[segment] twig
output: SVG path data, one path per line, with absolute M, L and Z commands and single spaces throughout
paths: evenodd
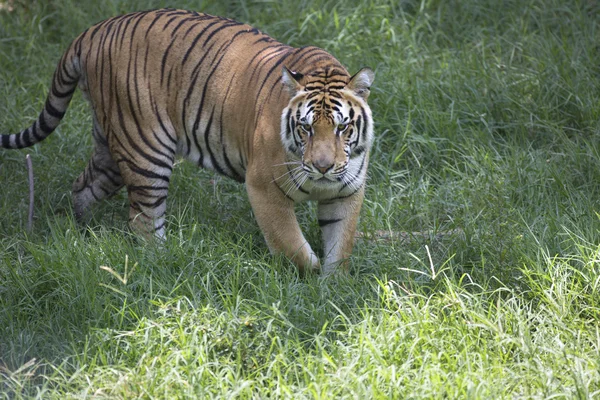
M 26 156 L 26 164 L 28 172 L 29 190 L 29 206 L 27 228 L 27 232 L 31 234 L 33 222 L 34 206 L 34 189 L 33 170 L 31 158 L 28 153 Z
M 392 241 L 396 240 L 404 242 L 411 242 L 413 239 L 422 238 L 437 240 L 443 239 L 443 237 L 459 235 L 463 233 L 462 229 L 452 229 L 454 230 L 433 232 L 432 231 L 414 232 L 383 231 L 381 230 L 370 233 L 360 232 L 355 232 L 355 239 L 359 239 L 372 241 L 376 241 L 380 240 L 385 241 Z

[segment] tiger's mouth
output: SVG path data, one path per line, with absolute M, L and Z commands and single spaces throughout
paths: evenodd
M 308 173 L 307 176 L 310 181 L 317 184 L 324 185 L 329 185 L 343 181 L 344 172 L 337 174 L 332 174 L 328 173 L 326 174 L 322 174 Z
M 311 180 L 316 183 L 323 184 L 330 184 L 330 183 L 338 181 L 340 179 L 335 179 L 331 177 L 323 176 L 319 178 L 316 178 L 310 177 Z

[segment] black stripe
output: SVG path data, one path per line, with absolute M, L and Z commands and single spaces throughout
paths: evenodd
M 202 149 L 198 141 L 197 132 L 200 123 L 204 100 L 204 95 L 202 98 L 198 109 L 196 112 L 196 117 L 193 124 L 191 133 L 187 131 L 187 110 L 192 96 L 197 85 L 197 81 L 200 76 L 200 68 L 215 44 L 213 43 L 196 65 L 192 73 L 193 78 L 189 86 L 188 91 L 183 101 L 182 124 L 184 128 L 187 146 L 187 155 L 189 155 L 191 150 L 191 145 L 190 134 L 191 134 L 200 156 L 197 165 L 202 166 L 204 157 Z M 207 80 L 204 84 L 204 89 L 206 89 Z
M 330 98 L 329 101 L 331 103 L 339 107 L 342 107 L 342 104 L 336 100 Z
M 76 85 L 75 85 L 70 88 L 65 92 L 60 92 L 56 86 L 57 85 L 53 85 L 51 91 L 53 96 L 60 98 L 64 98 L 72 96 L 74 92 L 76 89 Z
M 128 15 L 127 18 L 124 18 L 120 21 L 119 21 L 117 33 L 118 32 L 120 32 L 121 26 L 124 25 L 122 34 L 118 35 L 118 33 L 117 34 L 120 40 L 119 46 L 119 50 L 122 50 L 124 44 L 127 39 L 132 37 L 134 32 L 132 31 L 128 36 L 127 34 L 127 30 L 135 16 L 136 15 Z M 131 51 L 131 46 L 133 42 L 131 39 L 130 44 L 130 49 Z
M 353 150 L 352 155 L 357 156 L 361 155 L 366 149 L 364 146 L 358 146 Z
M 263 48 L 254 55 L 249 61 L 246 65 L 253 66 L 252 70 L 253 70 L 251 75 L 248 81 L 253 81 L 254 76 L 260 68 L 260 64 L 265 60 L 265 58 L 271 55 L 276 55 L 278 51 L 284 48 L 289 47 L 280 43 L 275 43 L 277 44 L 270 45 Z M 272 49 L 277 49 L 277 51 L 270 52 L 259 60 L 256 66 L 254 66 L 254 61 L 264 52 L 271 50 Z
M 320 52 L 323 50 L 319 48 L 312 46 L 302 46 L 304 47 L 297 48 L 295 52 L 295 55 L 297 58 L 296 62 L 292 65 L 287 67 L 289 68 L 287 69 L 293 70 L 297 70 L 296 66 L 298 62 L 301 62 L 306 59 L 307 56 L 310 55 L 312 56 L 312 53 Z
M 167 197 L 166 195 L 158 197 L 155 201 L 149 202 L 139 201 L 136 201 L 136 203 L 142 206 L 149 208 L 155 208 L 160 206 L 161 205 L 166 201 Z
M 49 126 L 43 114 L 43 113 L 39 116 L 38 120 L 40 129 L 42 130 L 42 132 L 46 134 L 45 136 L 49 135 L 54 129 L 54 127 Z
M 227 175 L 222 167 L 218 163 L 212 150 L 209 142 L 209 138 L 213 120 L 215 110 L 215 106 L 213 106 L 207 125 L 205 129 L 205 142 L 213 167 L 216 171 L 222 175 Z
M 203 150 L 199 143 L 198 138 L 197 132 L 201 118 L 201 114 L 199 110 L 198 112 L 190 135 L 185 127 L 185 120 L 184 123 L 184 128 L 186 141 L 187 151 L 187 155 L 189 155 L 191 151 L 191 141 L 190 136 L 193 138 L 195 146 L 199 154 L 198 165 L 202 167 L 204 157 Z M 183 115 L 185 116 L 187 108 L 184 103 L 184 111 Z
M 288 111 L 286 115 L 286 120 L 288 121 L 286 129 L 286 137 L 289 138 L 292 136 L 293 125 L 293 121 L 291 118 L 291 108 L 288 108 Z
M 184 24 L 188 22 L 197 20 L 197 19 L 193 17 L 188 17 L 190 18 L 183 18 L 175 27 L 171 32 L 171 37 L 174 37 L 179 30 Z M 187 30 L 186 34 L 189 33 L 190 29 Z M 194 25 L 196 24 L 192 24 L 192 28 Z
M 362 107 L 361 108 L 361 112 L 364 123 L 364 128 L 362 132 L 366 133 L 368 129 L 368 126 L 369 122 L 367 118 L 366 110 Z M 359 133 L 361 133 L 360 130 Z
M 171 92 L 171 86 L 173 75 L 173 69 L 170 69 L 167 81 L 167 92 Z
M 137 174 L 148 178 L 159 179 L 163 181 L 168 182 L 170 181 L 170 177 L 168 176 L 158 174 L 147 170 L 137 166 L 136 164 L 130 161 L 130 160 L 123 159 L 119 161 L 127 163 L 128 168 L 133 172 Z
M 220 31 L 229 27 L 241 25 L 239 22 L 233 21 L 235 22 L 230 22 L 222 25 L 209 34 L 205 41 L 204 40 L 203 46 L 206 46 L 211 39 Z
M 109 86 L 113 79 L 112 76 L 112 45 L 117 31 L 114 31 L 111 36 L 111 38 L 108 47 L 108 62 L 104 61 L 105 53 L 100 51 L 104 48 L 109 34 L 107 33 L 102 36 L 99 44 L 96 56 L 96 60 L 98 60 L 96 64 L 96 74 L 98 74 L 98 65 L 100 65 L 100 77 L 104 77 L 105 66 L 108 66 Z M 106 103 L 104 86 L 104 79 L 100 83 L 100 103 L 102 108 L 107 109 L 108 107 Z M 90 46 L 89 55 L 93 46 Z
M 88 32 L 90 35 L 90 41 L 92 41 L 95 35 L 102 29 L 104 24 L 105 24 L 110 20 L 106 20 L 96 25 L 92 31 L 88 30 Z
M 180 10 L 173 8 L 167 8 L 163 9 L 160 9 L 156 12 L 163 13 L 169 17 L 171 16 L 175 16 L 188 15 L 190 14 L 195 15 L 199 15 L 195 12 L 191 12 L 186 10 Z M 207 15 L 205 14 L 199 14 L 202 15 Z
M 197 28 L 199 24 L 197 23 L 192 23 L 194 24 L 190 24 L 189 28 L 185 31 L 182 37 L 182 39 L 186 39 L 185 41 L 187 42 L 187 38 L 190 33 L 196 28 Z M 216 19 L 212 16 L 204 14 L 203 17 L 198 18 L 198 17 L 192 19 L 196 22 L 198 22 L 208 20 L 212 20 Z
M 169 151 L 169 155 L 168 159 L 172 162 L 174 162 L 176 149 L 170 147 L 167 143 L 166 144 L 154 129 L 152 129 L 152 134 L 156 141 L 167 150 Z
M 32 142 L 31 137 L 30 129 L 27 129 L 21 133 L 21 137 L 24 143 L 24 147 L 28 147 L 34 144 L 34 142 Z
M 158 107 L 156 103 L 152 100 L 154 104 L 154 107 L 155 115 L 157 118 L 160 126 L 163 131 L 169 140 L 175 145 L 177 144 L 177 140 L 171 136 L 166 127 L 158 109 Z
M 38 133 L 36 124 L 35 123 L 30 127 L 31 131 L 31 132 L 36 140 L 38 142 L 44 139 L 47 136 L 42 136 Z
M 226 144 L 223 139 L 224 133 L 224 111 L 227 98 L 229 94 L 230 90 L 233 86 L 233 82 L 236 75 L 234 72 L 230 81 L 226 92 L 221 105 L 221 110 L 219 123 L 220 125 L 219 127 L 221 135 L 220 136 L 221 144 L 223 152 L 223 158 L 227 167 L 231 171 L 232 175 L 230 175 L 233 179 L 241 183 L 245 182 L 245 178 L 235 169 L 230 160 L 227 154 L 227 148 Z
M 71 82 L 65 81 L 61 74 L 60 69 L 58 66 L 53 77 L 55 81 L 56 82 L 57 82 L 59 86 L 64 87 L 69 87 L 73 85 L 74 83 L 75 82 Z
M 290 126 L 291 130 L 291 134 L 295 145 L 297 150 L 302 148 L 302 140 L 301 136 L 297 133 L 296 126 L 297 126 L 296 122 L 292 117 L 291 120 Z
M 135 98 L 137 107 L 137 111 L 133 109 L 134 103 L 133 105 L 133 100 L 130 99 L 130 106 L 132 111 L 132 115 L 137 122 L 136 116 L 139 111 L 141 119 L 142 121 L 144 118 L 142 104 L 141 106 L 139 83 L 140 81 L 138 75 L 138 67 L 139 51 L 139 47 L 136 48 L 134 59 L 133 72 L 133 77 Z M 130 87 L 128 84 L 128 88 Z M 129 71 L 128 74 L 129 77 Z
M 164 25 L 162 30 L 163 32 L 168 28 L 170 24 L 177 20 L 181 14 L 175 14 L 175 15 L 168 19 L 168 20 Z M 170 14 L 169 16 L 171 16 Z
M 152 22 L 148 27 L 146 32 L 145 37 L 147 40 L 148 35 L 150 32 L 152 28 L 158 21 L 161 18 L 162 14 L 157 14 Z
M 65 110 L 61 111 L 55 108 L 51 103 L 49 97 L 46 101 L 45 106 L 45 111 L 51 116 L 57 119 L 62 119 L 65 114 Z
M 15 143 L 16 148 L 21 148 L 23 147 L 21 143 L 21 134 L 14 135 Z
M 10 148 L 10 137 L 13 135 L 8 135 L 8 134 L 6 135 L 1 135 L 1 139 L 2 147 L 5 148 Z
M 297 70 L 296 65 L 300 64 L 304 66 L 315 66 L 317 62 L 325 60 L 331 60 L 332 56 L 325 52 L 321 49 L 315 47 L 305 53 L 302 57 L 297 59 L 295 63 L 290 66 L 291 70 Z M 311 71 L 304 71 L 304 75 L 309 75 Z
M 164 220 L 161 224 L 160 226 L 154 228 L 155 231 L 157 231 L 165 227 L 166 223 L 166 220 Z M 163 212 L 163 214 L 158 218 L 162 218 L 164 214 Z
M 284 55 L 279 58 L 267 73 L 257 92 L 257 97 L 256 95 L 255 103 L 258 103 L 261 93 L 264 88 L 265 85 L 275 70 L 277 70 L 288 57 L 293 54 L 289 49 L 288 50 Z M 281 77 L 275 81 L 276 82 L 272 85 L 274 86 L 281 81 Z
M 216 21 L 211 23 L 202 29 L 200 32 L 194 39 L 190 44 L 182 60 L 181 64 L 183 67 L 187 61 L 189 57 L 195 46 L 199 40 L 206 32 L 209 28 L 219 23 L 221 21 Z
M 66 74 L 67 79 L 62 78 L 64 79 L 61 80 L 66 81 L 65 83 L 69 85 L 75 84 L 78 81 L 78 77 L 73 77 L 66 68 L 67 62 L 65 59 L 64 62 L 61 63 L 61 71 L 65 76 Z
M 168 186 L 159 186 L 139 185 L 128 185 L 128 189 L 140 193 L 146 193 L 154 191 L 161 191 L 168 190 Z
M 355 140 L 351 140 L 355 132 L 358 132 L 357 128 L 355 127 L 349 127 L 351 133 L 350 134 L 347 139 L 348 141 L 348 146 L 352 148 L 354 147 L 358 147 L 360 137 L 361 136 L 357 133 L 356 136 Z
M 166 64 L 168 59 L 168 56 L 170 52 L 172 47 L 175 43 L 175 39 L 172 39 L 169 45 L 165 51 L 163 55 L 163 57 L 161 61 L 161 85 L 163 85 L 165 72 L 166 68 Z
M 146 78 L 148 77 L 147 69 L 149 57 L 150 49 L 150 44 L 151 43 L 147 42 L 144 56 L 144 62 L 143 73 L 143 77 Z M 148 79 L 148 86 L 150 86 L 151 79 Z M 149 89 L 148 92 L 151 93 L 153 92 Z
M 359 116 L 356 121 L 356 125 L 357 137 L 355 141 L 358 145 L 358 143 L 360 139 L 360 133 L 362 129 L 362 118 L 363 117 Z
M 134 25 L 131 32 L 130 37 L 131 37 L 130 44 L 129 55 L 133 54 L 133 46 L 136 41 L 134 38 L 140 23 L 141 23 L 145 15 L 146 14 L 140 14 L 140 17 Z
M 264 36 L 257 40 L 252 44 L 255 45 L 262 42 L 269 43 L 271 43 L 275 41 L 274 39 L 266 35 L 262 35 Z
M 311 107 L 312 106 L 316 103 L 317 103 L 318 99 L 314 99 L 310 100 L 307 104 L 307 108 Z
M 331 224 L 333 224 L 339 222 L 343 220 L 342 218 L 338 219 L 319 219 L 318 222 L 319 226 L 322 228 Z

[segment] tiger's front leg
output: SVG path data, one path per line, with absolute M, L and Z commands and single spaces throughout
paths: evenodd
M 256 219 L 272 254 L 282 254 L 292 260 L 302 274 L 308 271 L 317 271 L 320 267 L 319 260 L 302 233 L 296 217 L 293 201 L 285 196 L 274 182 L 249 171 L 246 177 L 248 196 Z
M 340 270 L 346 272 L 348 268 L 348 259 L 352 251 L 354 241 L 357 222 L 364 197 L 364 190 L 362 187 L 358 192 L 347 198 L 330 201 L 320 201 L 318 207 L 318 221 L 322 231 L 324 246 L 324 261 L 323 270 L 324 276 Z

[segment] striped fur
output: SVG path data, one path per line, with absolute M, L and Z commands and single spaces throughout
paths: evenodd
M 246 184 L 255 216 L 271 251 L 288 255 L 301 270 L 320 267 L 320 262 L 302 234 L 294 213 L 294 202 L 308 200 L 319 201 L 319 221 L 325 241 L 324 269 L 331 272 L 350 255 L 357 217 L 362 203 L 369 151 L 373 136 L 373 124 L 367 98 L 374 73 L 367 67 L 352 77 L 334 57 L 318 47 L 293 48 L 278 42 L 256 29 L 229 19 L 182 10 L 165 9 L 129 14 L 108 19 L 90 28 L 74 40 L 58 64 L 44 108 L 35 122 L 21 133 L 0 136 L 0 147 L 12 149 L 28 147 L 45 139 L 58 126 L 78 85 L 92 108 L 95 150 L 86 168 L 73 184 L 73 200 L 76 216 L 81 219 L 92 204 L 126 187 L 130 203 L 130 225 L 145 234 L 164 237 L 167 193 L 174 162 L 178 156 Z

